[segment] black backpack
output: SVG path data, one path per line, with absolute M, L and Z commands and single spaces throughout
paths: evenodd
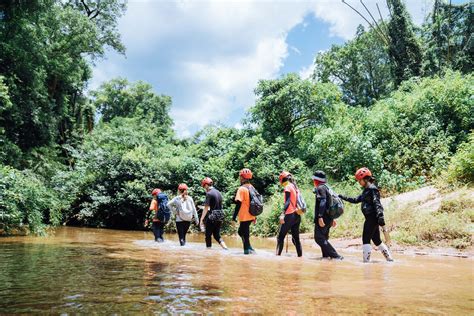
M 161 193 L 157 195 L 158 210 L 156 213 L 156 218 L 161 222 L 166 224 L 170 219 L 171 215 L 171 212 L 168 206 L 168 197 L 165 193 Z
M 253 216 L 257 216 L 261 214 L 263 211 L 263 198 L 256 189 L 252 186 L 244 186 L 249 190 L 250 204 L 249 209 L 249 213 Z

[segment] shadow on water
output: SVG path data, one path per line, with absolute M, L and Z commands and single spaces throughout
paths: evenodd
M 345 262 L 333 262 L 319 259 L 319 249 L 306 247 L 304 258 L 296 258 L 290 245 L 290 253 L 278 258 L 274 255 L 274 242 L 261 239 L 254 239 L 257 255 L 243 256 L 239 238 L 225 238 L 232 249 L 223 252 L 216 244 L 212 250 L 205 249 L 202 235 L 191 235 L 185 247 L 179 247 L 175 236 L 167 236 L 168 240 L 163 245 L 151 241 L 151 233 L 94 229 L 60 228 L 51 237 L 17 237 L 0 239 L 0 314 L 17 313 L 159 313 L 278 313 L 314 314 L 320 313 L 395 314 L 441 313 L 446 314 L 469 314 L 473 312 L 473 288 L 472 259 L 401 257 L 393 264 L 388 264 L 375 254 L 375 263 L 362 265 L 358 253 L 347 253 Z

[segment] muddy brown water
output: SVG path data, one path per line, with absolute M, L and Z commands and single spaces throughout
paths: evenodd
M 176 236 L 170 234 L 166 243 L 158 244 L 152 241 L 152 234 L 148 232 L 124 231 L 63 227 L 48 237 L 16 237 L 0 238 L 0 314 L 19 313 L 85 314 L 94 313 L 108 314 L 217 313 L 310 314 L 431 314 L 474 315 L 473 259 L 407 256 L 396 256 L 395 263 L 386 263 L 380 253 L 373 253 L 373 263 L 363 265 L 359 251 L 343 253 L 345 260 L 341 262 L 321 260 L 317 246 L 304 248 L 304 258 L 296 258 L 294 248 L 291 244 L 288 253 L 281 257 L 274 256 L 275 243 L 271 240 L 253 238 L 253 245 L 258 254 L 246 256 L 242 255 L 240 239 L 233 237 L 225 238 L 231 250 L 223 251 L 214 243 L 212 250 L 205 249 L 203 234 L 191 235 L 185 248 L 178 245 Z

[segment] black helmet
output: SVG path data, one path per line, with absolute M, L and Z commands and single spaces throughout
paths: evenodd
M 322 182 L 326 182 L 327 180 L 326 175 L 323 171 L 317 170 L 319 171 L 315 171 L 312 177 L 313 180 L 316 180 Z

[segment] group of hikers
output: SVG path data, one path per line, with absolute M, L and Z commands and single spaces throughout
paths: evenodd
M 364 167 L 357 170 L 354 176 L 364 191 L 357 197 L 353 198 L 334 193 L 328 185 L 326 174 L 322 171 L 315 171 L 312 177 L 315 196 L 314 223 L 314 239 L 321 249 L 323 258 L 339 260 L 343 259 L 329 241 L 330 228 L 337 226 L 336 220 L 343 212 L 343 200 L 352 203 L 361 203 L 361 210 L 365 218 L 362 235 L 363 247 L 363 261 L 369 263 L 372 249 L 371 240 L 382 253 L 387 261 L 393 261 L 390 251 L 386 244 L 381 241 L 380 228 L 385 226 L 384 211 L 381 203 L 379 190 L 375 184 L 375 179 L 369 169 Z M 212 178 L 206 177 L 200 182 L 206 193 L 206 198 L 200 219 L 193 199 L 188 194 L 188 186 L 183 183 L 178 185 L 178 195 L 169 201 L 168 196 L 159 189 L 155 189 L 151 192 L 153 196 L 144 226 L 148 226 L 151 213 L 155 213 L 152 219 L 152 228 L 156 242 L 163 242 L 164 227 L 169 222 L 172 212 L 175 216 L 176 228 L 181 246 L 186 245 L 186 235 L 189 229 L 191 222 L 195 222 L 205 234 L 205 240 L 207 248 L 212 248 L 212 236 L 224 250 L 228 249 L 220 233 L 224 217 L 222 194 L 214 187 Z M 284 192 L 284 205 L 279 218 L 280 228 L 277 238 L 276 256 L 282 254 L 286 235 L 290 233 L 299 258 L 303 253 L 300 238 L 300 229 L 301 217 L 306 211 L 306 204 L 291 172 L 283 171 L 279 176 L 279 182 Z M 242 238 L 244 254 L 256 253 L 250 242 L 250 225 L 256 222 L 257 216 L 263 212 L 263 202 L 261 196 L 251 183 L 253 176 L 251 169 L 245 168 L 239 172 L 239 176 L 241 185 L 237 191 L 235 198 L 235 208 L 232 219 L 239 222 L 238 234 Z

